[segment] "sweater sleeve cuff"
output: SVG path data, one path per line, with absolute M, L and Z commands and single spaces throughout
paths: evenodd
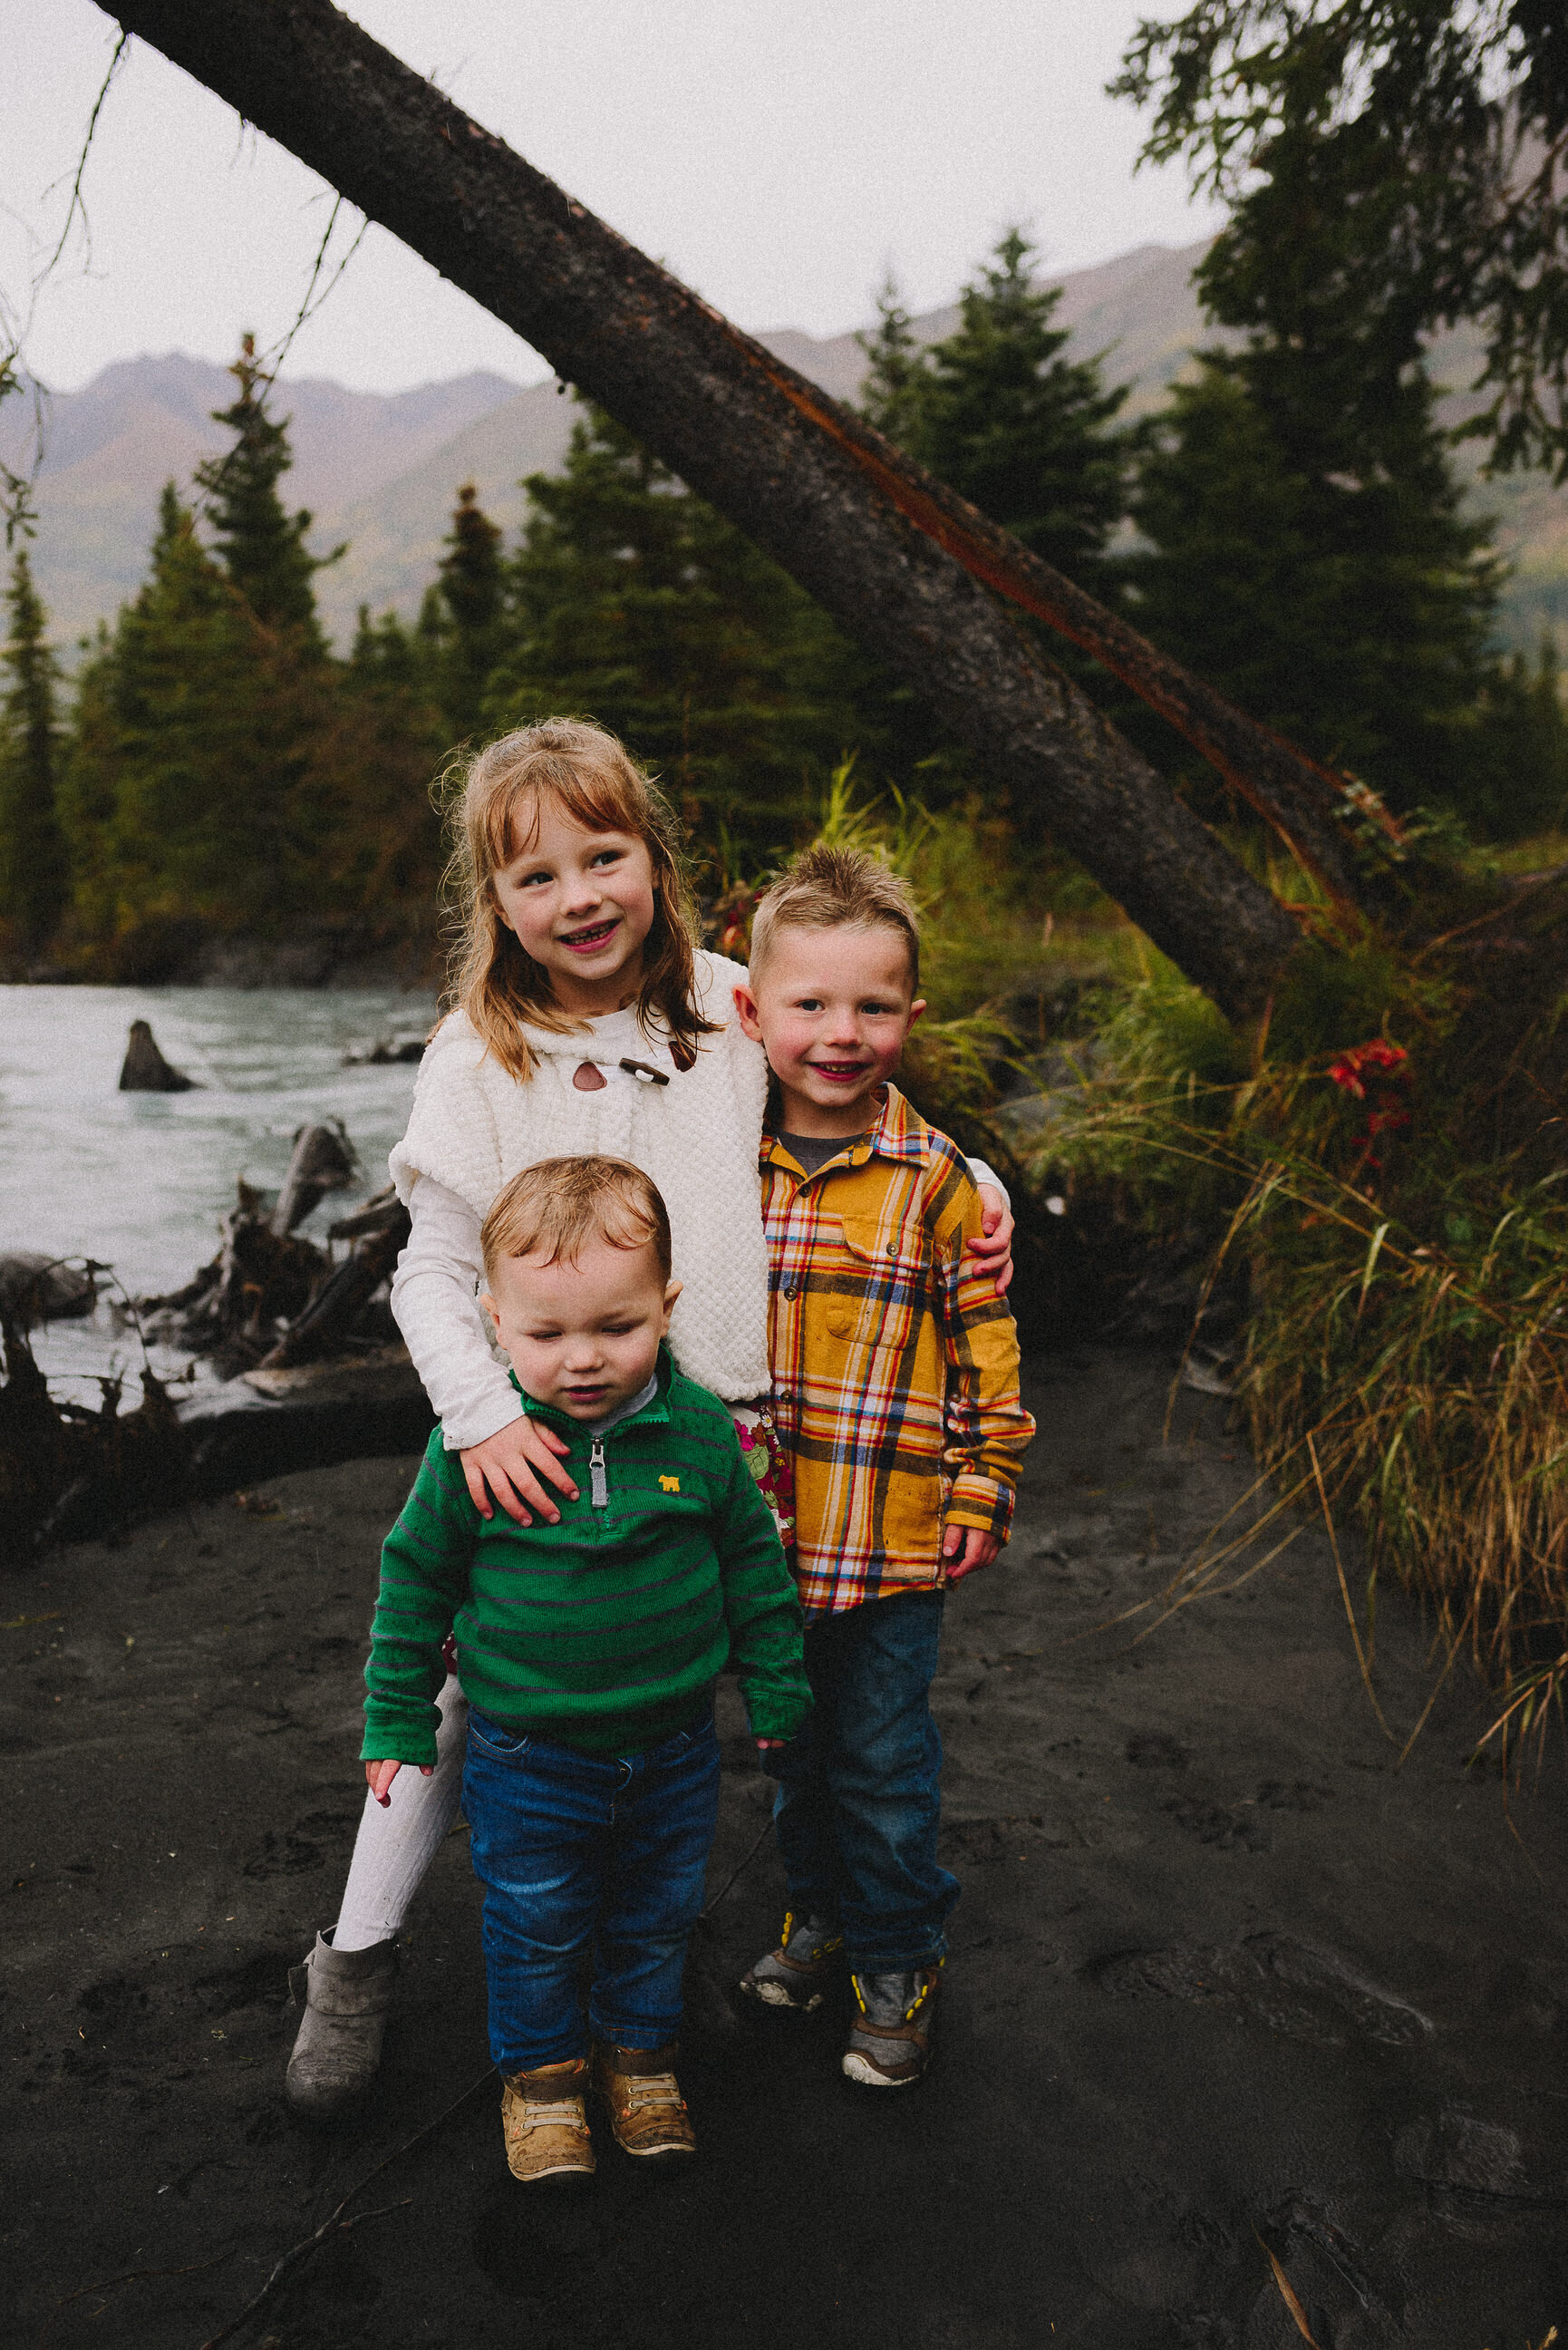
M 955 1480 L 943 1516 L 945 1525 L 958 1524 L 994 1535 L 1004 1542 L 1010 1531 L 1015 1498 L 1012 1487 L 973 1474 L 962 1474 Z
M 982 1158 L 971 1157 L 967 1162 L 971 1179 L 977 1186 L 986 1185 L 997 1190 L 1010 1211 L 1012 1207 L 1011 1195 L 1000 1177 Z
M 509 1380 L 503 1378 L 502 1383 L 464 1411 L 449 1416 L 442 1421 L 442 1440 L 445 1451 L 456 1452 L 482 1443 L 524 1415 L 523 1406 Z

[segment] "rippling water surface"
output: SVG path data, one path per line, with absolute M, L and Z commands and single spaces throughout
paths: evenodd
M 385 1036 L 423 1034 L 436 1014 L 431 998 L 389 990 L 356 991 L 0 987 L 0 1251 L 19 1248 L 108 1262 L 131 1296 L 172 1290 L 215 1253 L 220 1222 L 234 1201 L 236 1178 L 275 1189 L 286 1170 L 295 1130 L 306 1122 L 340 1116 L 362 1165 L 363 1181 L 327 1201 L 303 1229 L 312 1237 L 387 1181 L 386 1156 L 404 1128 L 417 1070 L 412 1066 L 344 1067 L 344 1053 Z M 133 1389 L 140 1347 L 103 1305 L 90 1323 L 57 1324 L 36 1335 L 38 1356 L 57 1388 L 89 1400 L 97 1376 L 119 1370 Z M 145 1017 L 168 1061 L 198 1081 L 199 1089 L 178 1095 L 120 1095 L 116 1087 L 130 1024 Z M 160 1371 L 175 1368 L 172 1357 L 153 1356 Z

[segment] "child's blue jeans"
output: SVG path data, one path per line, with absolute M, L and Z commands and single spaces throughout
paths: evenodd
M 612 2045 L 645 2050 L 665 2046 L 678 2035 L 686 1943 L 701 1908 L 706 1865 L 716 1825 L 720 1758 L 711 1716 L 643 1753 L 604 1759 L 538 1737 L 518 1736 L 472 1711 L 462 1794 L 475 1872 L 485 1887 L 483 1929 L 492 2057 L 504 2074 L 587 2055 L 589 2033 Z M 579 1959 L 591 1951 L 592 1985 L 586 2029 L 576 1991 Z
M 944 1598 L 939 1591 L 916 1591 L 879 1599 L 809 1625 L 805 1635 L 805 1665 L 815 1704 L 799 1733 L 780 1757 L 774 1819 L 793 1913 L 838 1922 L 852 1968 L 863 1973 L 906 1971 L 936 1963 L 946 1950 L 944 1924 L 960 1893 L 958 1882 L 937 1860 L 941 1743 L 928 1701 L 937 1660 Z

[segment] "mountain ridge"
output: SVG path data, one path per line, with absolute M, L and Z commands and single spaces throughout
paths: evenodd
M 347 540 L 347 553 L 317 578 L 323 624 L 341 650 L 348 644 L 360 603 L 411 617 L 433 575 L 458 485 L 472 479 L 486 510 L 512 536 L 524 518 L 524 475 L 561 465 L 577 410 L 551 380 L 525 386 L 488 369 L 391 394 L 358 392 L 318 376 L 281 379 L 275 412 L 288 418 L 296 464 L 283 484 L 286 500 L 313 513 L 312 544 L 323 554 Z M 187 495 L 195 464 L 226 443 L 210 412 L 234 397 L 228 369 L 174 351 L 112 363 L 75 394 L 42 393 L 47 434 L 36 494 L 40 524 L 33 562 L 57 643 L 65 648 L 112 617 L 142 581 L 162 483 L 172 476 Z M 1101 357 L 1107 381 L 1128 386 L 1128 417 L 1159 405 L 1197 347 L 1220 338 L 1204 320 L 1190 285 L 1201 242 L 1178 247 L 1146 244 L 1099 265 L 1044 280 L 1062 288 L 1056 320 L 1071 333 L 1070 357 Z M 1471 485 L 1474 501 L 1496 517 L 1500 549 L 1516 567 L 1502 614 L 1505 637 L 1528 648 L 1552 628 L 1568 653 L 1568 494 L 1535 475 Z M 757 335 L 769 349 L 839 400 L 854 400 L 867 365 L 855 333 L 820 338 L 784 326 Z M 1433 353 L 1439 380 L 1463 383 L 1477 371 L 1474 336 L 1448 336 Z M 0 457 L 24 455 L 29 401 L 0 407 Z M 917 340 L 929 345 L 951 333 L 960 315 L 956 300 L 910 320 Z

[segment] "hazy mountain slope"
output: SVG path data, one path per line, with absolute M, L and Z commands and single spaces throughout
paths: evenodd
M 458 485 L 472 479 L 485 508 L 513 536 L 523 519 L 522 476 L 559 465 L 576 411 L 550 381 L 522 390 L 494 374 L 478 374 L 389 397 L 355 393 L 315 378 L 284 382 L 278 405 L 290 417 L 296 463 L 285 488 L 317 516 L 314 542 L 324 552 L 346 538 L 348 554 L 317 580 L 324 621 L 341 646 L 348 639 L 359 603 L 412 615 L 433 574 Z M 171 473 L 185 487 L 196 462 L 223 442 L 208 412 L 233 396 L 225 370 L 177 354 L 123 363 L 106 370 L 80 392 L 51 402 L 35 560 L 57 639 L 67 643 L 135 589 L 142 575 L 160 487 Z M 1074 355 L 1103 354 L 1107 379 L 1129 385 L 1128 417 L 1159 405 L 1195 345 L 1210 341 L 1189 283 L 1202 244 L 1175 249 L 1151 244 L 1063 278 L 1058 319 L 1072 330 Z M 1475 485 L 1476 501 L 1497 516 L 1500 546 L 1516 568 L 1503 612 L 1510 640 L 1533 648 L 1544 626 L 1554 628 L 1568 652 L 1568 493 L 1534 475 Z M 867 365 L 855 335 L 821 339 L 784 328 L 759 339 L 839 399 L 854 399 Z M 1475 337 L 1457 334 L 1435 347 L 1432 364 L 1456 417 L 1479 365 Z M 914 319 L 916 336 L 929 343 L 950 332 L 959 314 L 950 304 Z M 0 411 L 0 450 L 16 445 L 23 403 Z
M 57 638 L 67 643 L 112 612 L 142 577 L 160 492 L 171 476 L 188 493 L 196 463 L 224 447 L 227 435 L 211 421 L 211 411 L 229 404 L 236 389 L 226 369 L 178 353 L 118 363 L 74 395 L 42 394 L 43 456 L 37 489 L 39 527 L 33 557 Z M 282 383 L 278 411 L 290 417 L 296 463 L 284 485 L 286 496 L 318 514 L 396 480 L 517 391 L 514 384 L 493 373 L 478 373 L 394 395 L 363 394 L 316 378 Z M 32 402 L 15 399 L 0 411 L 0 450 L 13 462 L 28 462 Z
M 564 456 L 575 408 L 548 383 L 523 392 L 488 414 L 400 479 L 322 511 L 321 532 L 351 541 L 348 556 L 317 583 L 324 616 L 340 641 L 351 629 L 358 602 L 412 612 L 432 574 L 456 487 L 472 478 L 491 516 L 514 532 L 525 504 L 518 483 L 529 471 L 550 471 Z M 1201 244 L 1180 249 L 1147 245 L 1097 268 L 1064 277 L 1058 318 L 1073 329 L 1075 348 L 1106 353 L 1111 379 L 1136 384 L 1135 405 L 1158 400 L 1202 328 L 1189 279 Z M 758 337 L 770 349 L 839 399 L 854 400 L 867 363 L 854 334 L 822 339 L 785 328 Z M 951 332 L 959 314 L 950 304 L 912 321 L 919 339 L 932 343 Z

